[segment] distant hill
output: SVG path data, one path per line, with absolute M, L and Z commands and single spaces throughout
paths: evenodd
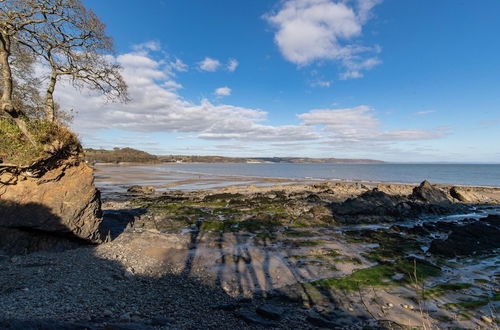
M 84 149 L 85 156 L 85 160 L 92 163 L 112 163 L 129 162 L 150 163 L 159 161 L 157 156 L 150 154 L 146 152 L 130 148 L 114 148 L 113 150 L 95 149 L 89 149 Z
M 85 149 L 85 159 L 90 162 L 97 163 L 112 163 L 129 162 L 152 163 L 164 162 L 165 163 L 374 163 L 385 163 L 382 161 L 367 159 L 353 159 L 331 158 L 314 158 L 292 157 L 257 157 L 253 158 L 237 157 L 209 156 L 170 155 L 165 155 L 159 156 L 150 154 L 146 152 L 130 148 L 114 148 L 113 150 L 95 149 Z

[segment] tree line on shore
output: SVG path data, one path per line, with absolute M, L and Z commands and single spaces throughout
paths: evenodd
M 91 163 L 120 163 L 124 162 L 145 163 L 384 163 L 380 161 L 367 159 L 352 159 L 330 158 L 310 158 L 288 157 L 235 157 L 213 156 L 191 155 L 153 155 L 143 151 L 127 147 L 125 148 L 113 148 L 112 150 L 85 148 L 85 160 Z

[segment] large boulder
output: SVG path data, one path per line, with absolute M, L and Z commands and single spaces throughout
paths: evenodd
M 72 236 L 94 242 L 102 242 L 102 236 L 99 231 L 99 227 L 102 221 L 100 194 L 93 184 L 93 170 L 82 161 L 79 155 L 58 161 L 51 165 L 45 164 L 43 173 L 35 175 L 27 170 L 0 174 L 0 226 L 5 227 L 41 231 L 66 236 Z
M 387 215 L 395 213 L 396 206 L 399 202 L 399 198 L 394 196 L 389 195 L 375 188 L 374 189 L 363 193 L 357 197 L 348 199 L 334 208 L 334 213 L 338 215 Z
M 419 186 L 414 188 L 412 193 L 410 197 L 415 200 L 435 204 L 446 204 L 450 203 L 446 193 L 440 189 L 432 185 L 425 179 Z

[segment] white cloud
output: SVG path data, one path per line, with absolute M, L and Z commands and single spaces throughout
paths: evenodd
M 162 86 L 166 87 L 166 88 L 171 90 L 175 90 L 183 88 L 184 87 L 180 84 L 172 80 L 170 80 L 163 83 Z
M 73 127 L 86 141 L 96 136 L 98 132 L 112 129 L 151 134 L 158 132 L 187 134 L 190 139 L 195 139 L 248 142 L 259 141 L 271 149 L 279 146 L 284 153 L 288 145 L 290 151 L 299 152 L 292 147 L 301 142 L 305 143 L 302 151 L 320 146 L 342 148 L 352 147 L 357 149 L 374 150 L 374 146 L 389 145 L 395 142 L 435 139 L 449 134 L 449 128 L 443 128 L 430 130 L 410 129 L 401 129 L 387 130 L 370 107 L 364 105 L 352 108 L 336 109 L 317 109 L 298 114 L 298 123 L 294 125 L 273 125 L 267 123 L 267 112 L 261 110 L 226 104 L 216 105 L 205 99 L 197 103 L 189 101 L 180 96 L 176 90 L 183 87 L 175 81 L 168 62 L 154 59 L 146 53 L 133 52 L 117 56 L 115 60 L 123 67 L 122 74 L 129 87 L 131 102 L 125 103 L 109 103 L 101 96 L 72 88 L 70 83 L 61 82 L 56 91 L 57 100 L 63 108 L 76 108 L 77 114 Z M 228 87 L 220 87 L 219 95 L 229 95 L 231 91 Z
M 198 63 L 200 70 L 211 72 L 215 72 L 219 68 L 221 64 L 218 60 L 208 57 L 207 56 L 204 60 Z
M 310 83 L 311 88 L 312 87 L 330 87 L 331 85 L 331 81 L 319 80 L 317 80 Z
M 359 78 L 363 77 L 362 70 L 369 70 L 376 66 L 382 62 L 377 58 L 373 57 L 361 61 L 348 59 L 343 60 L 343 64 L 346 71 L 340 75 L 340 79 L 344 80 L 349 79 Z
M 437 111 L 435 110 L 428 110 L 424 111 L 420 111 L 415 113 L 415 114 L 420 115 L 424 115 L 432 113 L 434 113 Z
M 325 134 L 325 136 L 339 143 L 348 143 L 352 142 L 359 143 L 368 143 L 390 141 L 403 141 L 426 140 L 439 138 L 449 134 L 448 130 L 437 128 L 432 130 L 412 129 L 384 130 L 379 119 L 375 117 L 373 109 L 365 105 L 352 108 L 336 109 L 324 109 L 312 110 L 306 113 L 300 114 L 297 117 L 306 125 L 320 126 Z
M 348 6 L 353 2 L 336 2 L 329 0 L 289 0 L 284 2 L 277 12 L 266 15 L 265 18 L 276 28 L 275 41 L 284 57 L 289 61 L 303 67 L 317 60 L 332 60 L 337 62 L 347 71 L 341 75 L 343 79 L 362 77 L 360 70 L 369 70 L 381 62 L 375 57 L 365 59 L 367 53 L 376 53 L 380 52 L 380 47 L 367 47 L 348 43 L 353 39 L 361 36 L 363 26 L 371 15 L 372 8 L 381 1 L 375 0 L 357 0 L 353 6 Z
M 132 48 L 136 51 L 158 51 L 161 49 L 161 45 L 160 42 L 156 41 L 148 41 L 146 42 L 134 45 Z
M 230 59 L 226 67 L 228 71 L 233 72 L 236 70 L 239 65 L 239 62 L 235 59 Z
M 181 60 L 177 58 L 176 59 L 176 60 L 169 63 L 170 68 L 171 68 L 176 71 L 183 72 L 189 71 L 188 70 L 188 65 L 187 65 Z
M 74 129 L 85 137 L 93 135 L 96 130 L 111 129 L 118 129 L 136 132 L 148 132 L 189 133 L 203 139 L 269 140 L 289 139 L 294 140 L 315 139 L 320 136 L 314 132 L 314 127 L 298 126 L 274 126 L 262 124 L 268 114 L 261 110 L 247 108 L 224 104 L 216 106 L 204 98 L 199 104 L 190 102 L 182 98 L 175 90 L 181 86 L 172 79 L 172 74 L 165 68 L 168 64 L 154 59 L 145 53 L 127 53 L 117 57 L 116 61 L 123 66 L 122 74 L 128 85 L 131 102 L 127 103 L 106 103 L 103 97 L 83 91 L 73 89 L 69 83 L 61 82 L 56 93 L 57 100 L 65 108 L 71 108 L 77 106 L 80 111 L 75 119 Z M 229 93 L 224 88 L 221 93 Z
M 218 96 L 230 96 L 232 91 L 230 87 L 224 86 L 226 87 L 221 87 L 216 89 L 214 93 Z

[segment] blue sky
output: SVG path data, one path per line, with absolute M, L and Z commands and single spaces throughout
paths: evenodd
M 373 158 L 389 161 L 432 162 L 500 162 L 500 82 L 499 1 L 350 0 L 342 1 L 325 0 L 249 1 L 219 0 L 168 0 L 152 1 L 84 0 L 85 5 L 94 10 L 107 25 L 107 32 L 115 39 L 116 53 L 113 60 L 122 65 L 132 101 L 127 104 L 105 103 L 102 98 L 63 86 L 57 94 L 60 104 L 77 112 L 73 126 L 86 146 L 107 148 L 128 146 L 160 154 L 186 154 L 244 156 L 291 156 Z

